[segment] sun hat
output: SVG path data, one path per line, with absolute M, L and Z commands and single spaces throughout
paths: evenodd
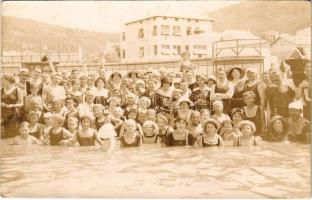
M 243 78 L 244 77 L 244 73 L 245 73 L 243 69 L 241 67 L 237 66 L 232 66 L 234 67 L 231 67 L 227 74 L 227 78 L 228 80 L 232 80 L 233 78 L 232 77 L 232 73 L 234 69 L 237 69 L 240 73 L 240 78 Z
M 242 127 L 246 125 L 250 126 L 251 130 L 252 128 L 252 133 L 255 133 L 256 129 L 256 127 L 254 123 L 254 122 L 248 120 L 244 120 L 240 122 L 239 122 L 238 126 L 237 126 L 240 131 L 242 130 L 240 129 L 244 128 Z

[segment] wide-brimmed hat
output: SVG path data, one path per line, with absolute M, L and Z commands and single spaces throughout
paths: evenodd
M 21 68 L 19 73 L 18 76 L 27 77 L 31 77 L 31 74 L 30 74 L 28 69 L 26 68 Z
M 110 76 L 109 78 L 112 79 L 113 77 L 113 76 L 117 75 L 121 78 L 122 78 L 122 74 L 119 72 L 113 72 Z
M 203 129 L 205 130 L 206 129 L 206 125 L 209 123 L 214 125 L 218 132 L 218 130 L 219 130 L 221 126 L 219 122 L 215 119 L 214 118 L 210 118 L 206 120 L 203 125 Z
M 234 69 L 237 69 L 240 73 L 240 78 L 243 78 L 245 74 L 245 72 L 241 67 L 237 66 L 232 66 L 234 67 L 231 67 L 227 73 L 227 78 L 228 80 L 232 80 L 233 78 L 232 77 L 232 73 Z
M 139 77 L 140 75 L 141 74 L 137 71 L 130 71 L 127 73 L 127 77 L 130 78 L 132 74 L 136 74 L 136 77 Z
M 238 128 L 241 132 L 241 128 L 242 130 L 243 126 L 247 125 L 250 126 L 251 130 L 252 128 L 252 132 L 253 134 L 256 130 L 256 127 L 254 123 L 254 122 L 248 120 L 244 120 L 240 122 L 239 121 Z

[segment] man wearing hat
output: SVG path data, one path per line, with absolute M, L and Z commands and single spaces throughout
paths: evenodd
M 210 111 L 210 91 L 206 84 L 205 85 L 206 79 L 206 77 L 202 75 L 198 74 L 197 76 L 196 74 L 196 82 L 198 86 L 198 87 L 193 90 L 190 97 L 191 101 L 193 101 L 195 110 L 199 111 L 202 109 L 209 109 Z
M 26 95 L 30 94 L 30 89 L 29 91 L 30 86 L 30 82 L 29 81 L 31 77 L 31 74 L 30 74 L 28 69 L 26 68 L 21 68 L 19 73 L 18 75 L 19 81 L 16 83 L 17 87 L 21 89 L 23 93 L 24 98 Z

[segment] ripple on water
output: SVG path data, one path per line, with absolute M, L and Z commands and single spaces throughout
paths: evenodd
M 1 188 L 1 194 L 8 197 L 101 197 L 114 198 L 118 197 L 167 198 L 256 198 L 273 197 L 271 198 L 303 197 L 310 192 L 310 151 L 310 145 L 286 145 L 265 143 L 261 148 L 235 147 L 197 149 L 193 148 L 158 148 L 152 145 L 148 145 L 141 148 L 120 149 L 110 154 L 101 151 L 98 146 L 85 148 L 75 147 L 68 148 L 62 147 L 32 147 L 27 149 L 17 146 L 2 145 L 1 152 L 1 174 L 0 178 Z

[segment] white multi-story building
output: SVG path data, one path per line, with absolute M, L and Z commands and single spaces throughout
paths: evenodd
M 167 60 L 180 58 L 180 54 L 184 51 L 188 51 L 192 58 L 211 56 L 211 46 L 213 41 L 212 32 L 212 19 L 180 17 L 158 16 L 155 16 L 125 23 L 124 30 L 121 34 L 121 43 L 120 48 L 121 62 L 129 62 L 150 61 Z

